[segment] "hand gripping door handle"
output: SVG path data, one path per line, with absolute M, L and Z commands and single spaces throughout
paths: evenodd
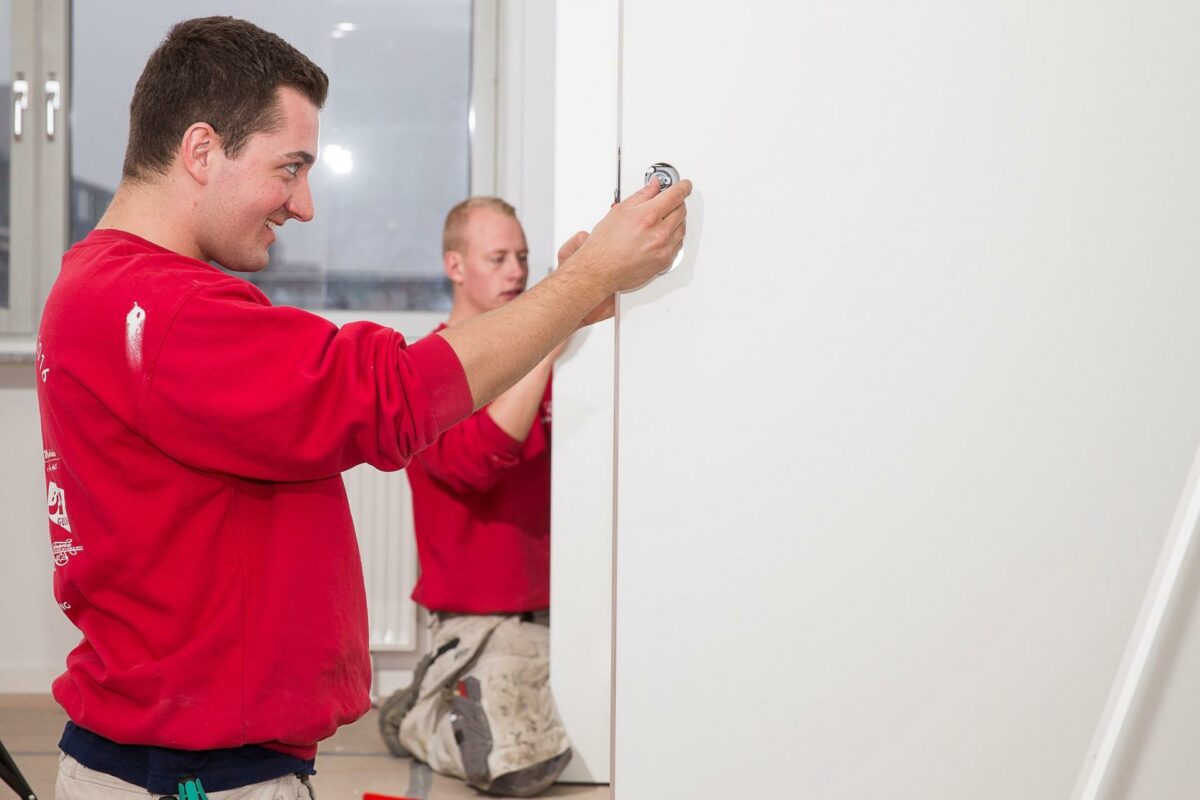
M 651 180 L 657 178 L 660 185 L 660 190 L 664 190 L 677 183 L 680 179 L 679 173 L 672 165 L 660 162 L 651 165 L 646 171 L 644 177 L 644 183 L 649 184 Z
M 663 162 L 659 162 L 651 165 L 644 174 L 644 184 L 648 185 L 653 180 L 657 180 L 661 191 L 666 189 L 679 182 L 680 178 L 678 170 L 670 164 Z M 663 274 L 671 273 L 681 262 L 683 258 L 683 250 L 681 249 L 670 266 Z

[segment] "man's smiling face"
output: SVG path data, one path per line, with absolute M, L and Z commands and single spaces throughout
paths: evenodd
M 203 257 L 236 271 L 255 272 L 267 266 L 269 259 L 268 248 L 276 239 L 275 229 L 291 219 L 306 221 L 313 219 L 314 209 L 308 177 L 317 152 L 319 129 L 318 108 L 295 89 L 281 87 L 277 92 L 280 123 L 274 130 L 255 134 L 248 139 L 237 158 L 229 158 L 219 150 L 213 154 L 210 183 L 201 201 L 203 211 L 199 241 Z

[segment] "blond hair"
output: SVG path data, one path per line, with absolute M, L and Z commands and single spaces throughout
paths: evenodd
M 500 198 L 491 196 L 473 196 L 459 203 L 452 208 L 447 215 L 443 232 L 443 252 L 455 251 L 459 253 L 464 245 L 464 230 L 472 210 L 480 208 L 486 208 L 511 217 L 517 219 L 515 208 Z

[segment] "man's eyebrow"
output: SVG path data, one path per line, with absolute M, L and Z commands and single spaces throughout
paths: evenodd
M 315 162 L 315 156 L 305 151 L 292 151 L 284 155 L 283 158 L 287 160 L 300 160 L 309 166 Z

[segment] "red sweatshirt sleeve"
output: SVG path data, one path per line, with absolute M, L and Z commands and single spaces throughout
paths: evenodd
M 501 429 L 484 408 L 462 422 L 445 431 L 435 444 L 415 456 L 422 467 L 434 478 L 460 493 L 475 492 L 482 493 L 491 489 L 502 475 L 520 462 L 523 442 L 514 438 Z
M 395 330 L 363 321 L 339 328 L 325 319 L 296 308 L 271 306 L 246 282 L 233 279 L 197 288 L 179 302 L 159 342 L 147 341 L 142 435 L 173 458 L 198 468 L 269 481 L 308 481 L 332 475 L 364 462 L 386 471 L 402 468 L 415 453 L 434 442 L 440 432 L 471 412 L 472 402 L 465 374 L 455 353 L 441 337 L 430 336 L 410 348 Z

